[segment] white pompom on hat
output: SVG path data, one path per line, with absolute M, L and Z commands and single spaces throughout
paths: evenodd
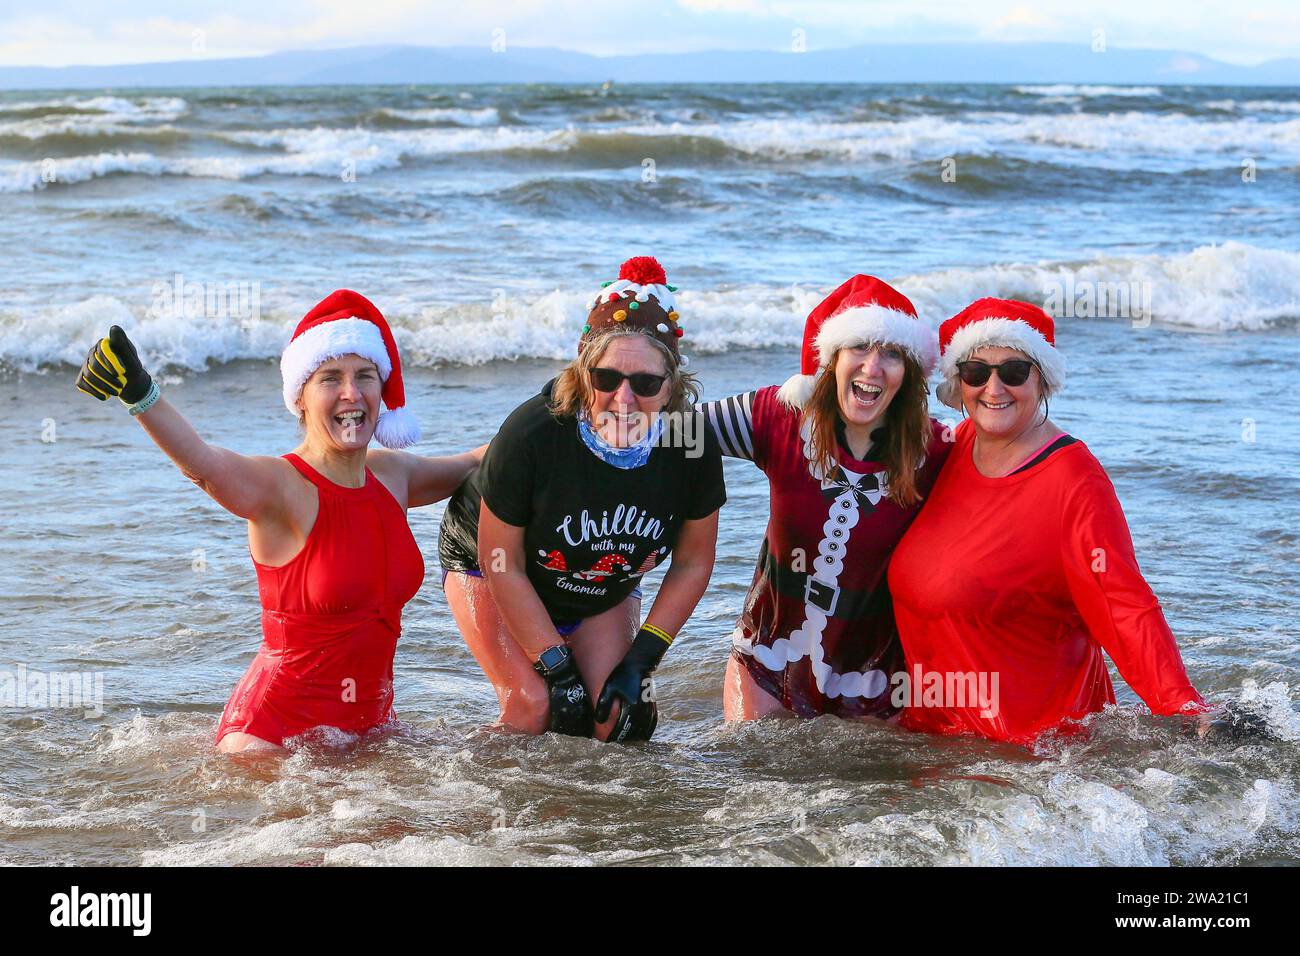
M 872 276 L 858 274 L 843 283 L 814 308 L 806 320 L 801 355 L 801 373 L 791 377 L 778 392 L 778 400 L 792 408 L 799 409 L 806 405 L 812 395 L 818 376 L 824 373 L 836 351 L 842 348 L 873 344 L 885 344 L 899 346 L 918 363 L 926 377 L 934 370 L 938 360 L 938 345 L 936 332 L 919 319 L 910 300 L 887 283 Z
M 338 290 L 324 299 L 301 320 L 281 357 L 284 402 L 290 413 L 299 414 L 296 404 L 307 381 L 320 365 L 331 359 L 353 354 L 374 361 L 383 384 L 381 398 L 387 409 L 379 414 L 374 437 L 387 448 L 405 448 L 419 441 L 421 432 L 418 422 L 406 405 L 399 353 L 389 326 L 377 307 L 363 296 L 350 290 Z

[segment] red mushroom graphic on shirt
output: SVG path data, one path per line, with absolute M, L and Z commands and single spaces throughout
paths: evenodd
M 622 554 L 607 554 L 599 559 L 595 565 L 589 570 L 576 572 L 574 576 L 579 578 L 596 582 L 602 581 L 608 576 L 614 573 L 629 573 L 632 569 L 630 564 Z
M 553 550 L 548 553 L 544 551 L 538 551 L 539 555 L 544 559 L 543 563 L 543 567 L 550 570 L 563 571 L 567 571 L 567 565 L 563 554 L 557 550 Z

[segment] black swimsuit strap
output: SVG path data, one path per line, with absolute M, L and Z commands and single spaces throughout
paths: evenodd
M 1067 434 L 1063 434 L 1059 437 L 1033 459 L 1011 473 L 1017 474 L 1038 465 L 1059 449 L 1074 443 L 1079 440 Z

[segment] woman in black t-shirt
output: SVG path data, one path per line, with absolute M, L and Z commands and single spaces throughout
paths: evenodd
M 649 256 L 624 262 L 618 280 L 604 285 L 585 324 L 577 358 L 538 394 L 515 410 L 501 427 L 478 469 L 451 498 L 440 530 L 440 553 L 448 602 L 464 638 L 497 691 L 503 726 L 528 733 L 557 732 L 616 740 L 649 740 L 658 718 L 649 676 L 707 588 L 714 560 L 718 510 L 726 499 L 718 440 L 691 405 L 697 392 L 692 377 L 682 369 L 676 342 L 682 332 L 661 265 Z M 674 554 L 646 623 L 640 626 L 640 578 Z

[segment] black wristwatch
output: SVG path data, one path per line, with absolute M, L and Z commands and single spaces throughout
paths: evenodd
M 573 662 L 572 650 L 565 644 L 557 644 L 543 651 L 538 660 L 533 665 L 534 669 L 545 679 L 549 679 L 559 672 L 571 666 Z

